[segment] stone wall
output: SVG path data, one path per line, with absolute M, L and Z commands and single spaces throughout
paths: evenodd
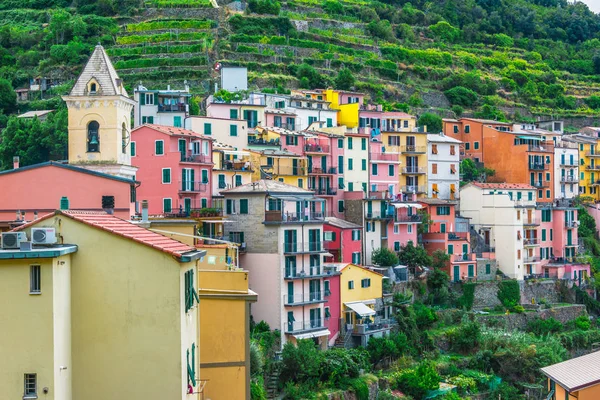
M 553 318 L 564 324 L 582 315 L 586 315 L 585 306 L 583 305 L 571 305 L 567 306 L 548 309 L 542 309 L 536 312 L 527 312 L 520 314 L 512 313 L 508 315 L 478 315 L 477 317 L 478 321 L 486 325 L 496 327 L 501 327 L 510 330 L 518 329 L 521 330 L 525 330 L 529 322 L 539 318 L 544 319 Z
M 543 301 L 551 303 L 558 303 L 566 301 L 562 298 L 559 287 L 560 282 L 551 280 L 543 281 L 524 281 L 520 282 L 521 290 L 521 304 L 538 304 Z
M 363 225 L 363 200 L 345 200 L 345 219 L 350 222 L 352 222 L 356 224 Z
M 495 280 L 496 276 L 497 266 L 495 259 L 477 259 L 477 266 L 476 264 L 477 271 L 477 277 L 478 281 L 483 280 L 489 280 L 487 281 Z M 485 267 L 490 264 L 490 274 L 486 273 L 487 268 Z

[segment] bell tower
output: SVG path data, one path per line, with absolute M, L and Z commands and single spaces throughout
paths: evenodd
M 121 80 L 104 49 L 101 45 L 97 45 L 68 96 L 62 96 L 68 107 L 68 160 L 70 164 L 128 178 L 133 178 L 137 169 L 131 166 L 130 146 L 131 114 L 135 102 L 129 98 Z

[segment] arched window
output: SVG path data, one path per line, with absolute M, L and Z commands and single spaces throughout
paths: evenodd
M 127 132 L 126 125 L 124 122 L 122 125 L 122 151 L 125 155 L 128 142 L 128 137 Z
M 91 121 L 88 125 L 87 136 L 87 152 L 99 152 L 100 147 L 99 128 L 99 123 L 95 121 Z
M 90 92 L 91 94 L 95 94 L 97 90 L 97 86 L 96 83 L 91 83 L 90 88 Z

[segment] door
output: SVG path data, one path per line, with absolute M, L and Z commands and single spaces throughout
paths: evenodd
M 297 252 L 296 231 L 294 230 L 286 230 L 284 236 L 284 251 L 287 252 Z
M 307 156 L 308 172 L 311 173 L 313 172 L 313 163 L 312 156 L 308 155 L 310 156 Z
M 570 229 L 568 230 L 567 231 L 567 245 L 570 246 L 572 245 L 572 230 Z
M 185 198 L 184 201 L 184 206 L 186 215 L 190 215 L 191 211 L 191 203 L 192 203 L 190 198 Z
M 369 201 L 367 203 L 367 217 L 371 217 L 372 215 L 372 203 L 373 202 Z
M 295 319 L 292 311 L 289 311 L 288 314 L 288 330 L 289 332 L 293 331 L 293 327 Z
M 446 233 L 446 224 L 442 223 L 441 225 L 440 223 L 440 232 L 442 233 Z
M 186 158 L 186 143 L 185 139 L 180 139 L 178 142 L 178 146 L 181 157 L 181 161 L 184 161 Z
M 298 160 L 296 159 L 292 159 L 292 175 L 299 175 L 298 172 Z
M 288 304 L 293 304 L 294 302 L 294 283 L 292 282 L 288 282 Z
M 490 231 L 488 230 L 486 230 L 482 233 L 484 233 L 484 244 L 487 246 L 491 245 L 490 244 Z
M 462 259 L 464 260 L 468 260 L 468 244 L 463 244 L 462 247 Z
M 321 312 L 320 308 L 310 309 L 310 327 L 313 328 L 317 328 L 321 326 Z
M 468 277 L 474 277 L 474 265 L 468 265 Z
M 460 280 L 460 269 L 458 265 L 455 265 L 453 268 L 453 281 L 455 282 L 459 282 Z
M 322 156 L 321 159 L 321 164 L 323 173 L 327 173 L 327 158 L 326 156 Z
M 310 301 L 321 301 L 320 282 L 319 280 L 310 280 L 309 283 Z

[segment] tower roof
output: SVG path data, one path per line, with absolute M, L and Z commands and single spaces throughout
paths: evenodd
M 101 45 L 97 45 L 71 91 L 69 96 L 88 96 L 87 86 L 91 79 L 95 79 L 99 87 L 99 94 L 106 96 L 115 96 L 119 95 L 128 96 L 116 71 L 104 49 Z

